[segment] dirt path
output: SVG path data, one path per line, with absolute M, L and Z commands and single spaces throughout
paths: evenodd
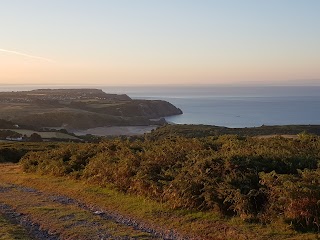
M 31 239 L 27 231 L 21 226 L 17 223 L 16 222 L 12 222 L 5 217 L 5 216 L 0 213 L 0 239 L 3 240 L 11 240 L 16 239 L 14 240 L 20 239 L 27 240 L 31 240 Z M 2 206 L 0 206 L 1 210 L 2 208 Z
M 32 236 L 38 239 L 62 239 L 66 238 L 71 239 L 178 239 L 173 233 L 160 233 L 126 217 L 102 211 L 86 205 L 68 197 L 56 195 L 48 195 L 31 188 L 12 184 L 2 184 L 0 186 L 0 212 L 5 215 L 9 219 L 19 223 L 29 231 Z M 61 233 L 57 231 L 52 231 L 52 229 L 62 224 L 67 226 L 67 234 Z M 43 225 L 49 225 L 49 230 L 43 230 Z M 83 233 L 77 233 L 81 229 Z M 49 220 L 48 224 L 44 223 Z
M 53 234 L 49 234 L 48 231 L 41 229 L 40 225 L 31 221 L 28 216 L 19 213 L 13 210 L 9 205 L 3 204 L 0 203 L 0 212 L 2 215 L 6 224 L 10 224 L 11 230 L 12 228 L 11 234 L 8 228 L 7 228 L 2 231 L 7 231 L 6 235 L 5 235 L 1 238 L 0 239 L 23 239 L 23 240 L 30 239 L 40 239 L 57 240 L 59 239 L 57 235 Z
M 150 228 L 141 223 L 137 222 L 133 219 L 127 218 L 119 214 L 109 213 L 87 205 L 69 197 L 57 195 L 50 195 L 25 186 L 2 182 L 0 185 L 0 211 L 5 217 L 13 222 L 18 223 L 28 231 L 33 239 L 48 239 L 52 240 L 59 239 L 75 239 L 79 240 L 84 239 L 141 239 L 184 239 L 178 236 L 173 232 L 160 232 Z
M 24 173 L 18 164 L 0 164 L 0 216 L 5 214 L 6 218 L 25 228 L 31 235 L 31 239 L 66 239 L 70 240 L 121 239 L 185 239 L 208 240 L 236 239 L 240 240 L 257 239 L 265 239 L 256 232 L 219 218 L 216 213 L 204 212 L 195 212 L 182 209 L 175 210 L 168 206 L 140 196 L 125 194 L 108 187 L 102 187 L 79 180 L 28 173 Z

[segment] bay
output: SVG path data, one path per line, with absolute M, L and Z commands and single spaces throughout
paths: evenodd
M 320 86 L 232 86 L 149 86 L 147 87 L 124 87 L 104 88 L 105 91 L 120 93 L 126 92 L 130 97 L 140 99 L 149 99 L 153 100 L 158 99 L 165 100 L 182 109 L 184 114 L 165 118 L 169 122 L 180 124 L 201 124 L 231 127 L 255 127 L 263 125 L 286 125 L 299 124 L 303 125 L 314 124 L 320 124 Z
M 99 88 L 108 93 L 125 93 L 135 99 L 147 99 L 154 100 L 158 99 L 167 101 L 182 109 L 184 114 L 165 118 L 167 121 L 178 124 L 201 124 L 231 127 L 254 127 L 263 125 L 320 124 L 320 86 L 216 86 L 212 85 L 204 86 L 198 86 L 194 85 L 190 86 L 165 86 L 161 85 L 157 86 L 137 86 L 73 85 L 1 85 L 0 91 L 12 91 L 29 90 L 41 88 Z

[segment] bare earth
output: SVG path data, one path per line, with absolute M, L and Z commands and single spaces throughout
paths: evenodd
M 1 164 L 0 169 L 4 175 L 10 176 L 8 180 L 3 176 L 0 177 L 0 216 L 4 216 L 19 225 L 27 231 L 32 239 L 43 239 L 56 240 L 60 239 L 77 240 L 86 240 L 90 239 L 94 240 L 115 239 L 123 240 L 130 239 L 189 239 L 184 237 L 180 237 L 172 231 L 157 230 L 143 223 L 129 217 L 113 212 L 105 210 L 98 206 L 90 205 L 67 196 L 50 193 L 31 188 L 19 183 L 20 169 L 18 165 L 7 164 Z

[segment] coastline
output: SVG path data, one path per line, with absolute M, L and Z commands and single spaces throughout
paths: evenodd
M 112 126 L 102 127 L 92 128 L 84 130 L 70 130 L 75 134 L 81 136 L 89 134 L 99 136 L 129 136 L 142 135 L 146 133 L 150 133 L 151 131 L 155 129 L 160 126 L 152 125 L 150 126 Z

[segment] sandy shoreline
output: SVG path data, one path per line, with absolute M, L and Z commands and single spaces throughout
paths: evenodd
M 159 126 L 112 126 L 108 127 L 100 127 L 83 130 L 77 130 L 71 131 L 75 134 L 78 135 L 83 135 L 90 134 L 98 136 L 121 136 L 125 135 L 126 136 L 143 135 L 144 133 L 148 133 L 157 128 Z

